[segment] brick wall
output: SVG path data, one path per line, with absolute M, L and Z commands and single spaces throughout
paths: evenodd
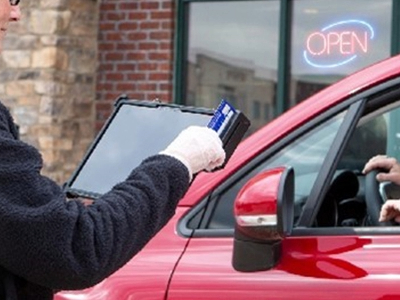
M 175 18 L 174 13 L 174 0 L 103 0 L 100 5 L 99 36 L 99 65 L 97 78 L 96 115 L 96 129 L 100 128 L 110 113 L 114 100 L 122 93 L 127 94 L 131 99 L 152 100 L 157 98 L 161 101 L 171 102 L 172 98 L 173 54 L 173 46 L 174 42 L 173 31 Z

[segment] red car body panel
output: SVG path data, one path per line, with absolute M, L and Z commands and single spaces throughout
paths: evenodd
M 400 240 L 398 236 L 372 237 L 331 236 L 327 237 L 292 237 L 284 240 L 282 263 L 275 269 L 267 271 L 254 273 L 243 273 L 233 271 L 231 266 L 232 246 L 232 239 L 192 239 L 173 277 L 169 293 L 169 299 L 173 300 L 222 299 L 239 300 L 246 299 L 287 299 L 324 300 L 348 298 L 361 300 L 372 299 L 400 299 L 400 262 L 398 258 L 400 247 Z
M 176 214 L 166 227 L 162 229 L 142 251 L 125 266 L 98 285 L 88 290 L 72 292 L 63 292 L 56 295 L 55 300 L 77 299 L 84 300 L 105 299 L 109 300 L 144 299 L 287 299 L 327 300 L 348 297 L 355 299 L 400 299 L 400 236 L 353 236 L 321 237 L 317 236 L 289 237 L 283 241 L 283 254 L 282 263 L 272 270 L 254 273 L 241 273 L 234 270 L 231 265 L 233 238 L 189 238 L 180 236 L 177 232 L 177 223 L 187 211 L 223 182 L 238 169 L 258 154 L 316 116 L 359 92 L 400 75 L 400 55 L 364 69 L 329 87 L 291 109 L 256 132 L 241 143 L 225 168 L 219 172 L 199 174 L 184 198 L 180 202 Z
M 181 255 L 188 241 L 187 239 L 181 237 L 176 234 L 176 224 L 181 217 L 185 214 L 188 208 L 178 208 L 175 215 L 167 225 L 159 232 L 157 236 L 146 245 L 146 247 L 127 264 L 107 279 L 92 288 L 80 291 L 66 291 L 59 293 L 55 296 L 55 300 L 103 300 L 107 299 L 120 300 L 128 299 L 132 300 L 136 299 L 157 300 L 164 299 L 168 287 L 168 283 L 173 270 Z

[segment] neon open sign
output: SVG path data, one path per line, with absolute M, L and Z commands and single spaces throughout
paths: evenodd
M 345 21 L 337 22 L 327 26 L 318 31 L 313 32 L 307 37 L 303 54 L 305 61 L 310 65 L 317 68 L 332 68 L 344 65 L 354 60 L 360 55 L 368 53 L 370 46 L 370 42 L 374 37 L 374 31 L 371 25 L 365 21 L 357 20 L 347 20 Z

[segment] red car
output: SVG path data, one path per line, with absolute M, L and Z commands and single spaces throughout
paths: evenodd
M 198 299 L 325 299 L 400 299 L 400 227 L 395 224 L 378 222 L 377 217 L 384 197 L 396 197 L 396 186 L 377 184 L 372 174 L 365 176 L 361 172 L 367 160 L 373 155 L 384 154 L 400 158 L 400 55 L 360 71 L 329 87 L 296 106 L 244 140 L 239 146 L 224 169 L 214 173 L 200 173 L 181 202 L 174 217 L 145 248 L 124 267 L 95 287 L 81 291 L 66 291 L 58 293 L 55 299 L 112 300 L 155 299 L 159 300 Z

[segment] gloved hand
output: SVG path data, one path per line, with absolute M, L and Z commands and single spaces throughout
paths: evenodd
M 181 132 L 170 144 L 167 148 L 159 153 L 171 156 L 179 160 L 188 168 L 191 179 L 192 179 L 192 175 L 204 170 L 210 171 L 217 167 L 222 165 L 225 159 L 225 152 L 222 146 L 222 142 L 217 133 L 210 128 L 198 126 L 190 126 Z

